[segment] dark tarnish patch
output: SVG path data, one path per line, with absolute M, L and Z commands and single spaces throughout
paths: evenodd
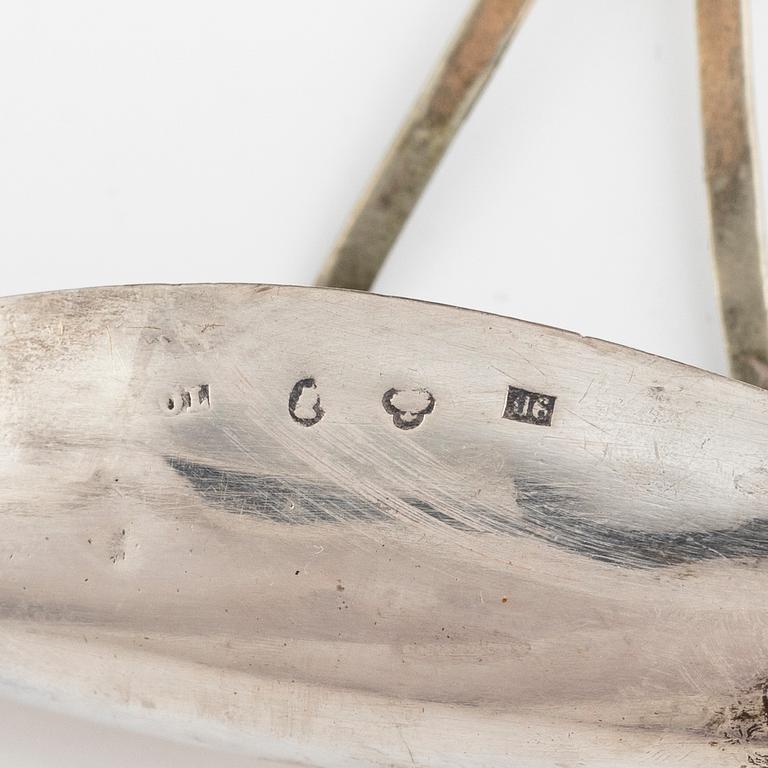
M 747 758 L 750 765 L 768 766 L 768 681 L 762 680 L 738 695 L 732 703 L 716 710 L 706 723 L 704 729 L 714 747 L 720 744 L 743 745 L 759 750 L 750 753 Z
M 528 534 L 557 546 L 608 564 L 637 568 L 650 568 L 683 565 L 717 558 L 728 559 L 762 558 L 768 556 L 768 519 L 755 518 L 735 526 L 724 528 L 670 532 L 651 532 L 612 525 L 606 520 L 597 521 L 583 517 L 584 504 L 579 500 L 553 491 L 546 487 L 518 482 L 518 503 L 524 513 L 521 527 Z
M 605 564 L 638 569 L 678 566 L 718 558 L 735 560 L 768 556 L 768 519 L 755 518 L 734 527 L 699 531 L 653 532 L 615 526 L 605 520 L 595 521 L 594 511 L 582 500 L 553 490 L 545 486 L 518 481 L 516 500 L 522 516 L 475 506 L 467 508 L 461 518 L 443 511 L 419 498 L 405 497 L 402 501 L 429 518 L 463 532 L 504 534 L 530 537 Z M 221 469 L 175 457 L 166 457 L 167 463 L 191 484 L 207 503 L 230 513 L 253 515 L 276 522 L 293 524 L 338 523 L 352 520 L 382 522 L 393 519 L 385 504 L 378 505 L 338 487 L 282 477 L 257 475 Z
M 166 457 L 166 463 L 192 484 L 205 501 L 230 513 L 253 515 L 276 522 L 292 524 L 337 523 L 353 520 L 385 521 L 392 518 L 384 504 L 378 506 L 363 498 L 334 487 L 279 477 L 256 475 L 220 469 L 207 465 L 188 461 L 175 457 Z M 405 503 L 427 516 L 466 530 L 460 523 L 442 514 L 428 503 L 420 499 L 404 498 Z
M 276 522 L 299 524 L 338 522 L 354 519 L 359 520 L 380 520 L 385 518 L 385 513 L 364 500 L 330 487 L 272 476 L 263 476 L 220 469 L 204 464 L 196 463 L 173 457 L 166 457 L 166 462 L 192 485 L 205 501 L 232 513 L 255 515 Z

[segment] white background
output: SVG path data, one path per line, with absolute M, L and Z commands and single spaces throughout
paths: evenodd
M 125 2 L 30 0 L 0 3 L 0 294 L 114 283 L 228 281 L 310 284 L 348 212 L 438 56 L 470 4 L 465 0 L 300 0 L 289 3 L 183 0 L 136 0 Z M 709 250 L 698 102 L 693 0 L 538 0 L 486 92 L 435 176 L 375 286 L 381 292 L 458 304 L 568 328 L 724 373 L 725 363 Z M 126 733 L 0 700 L 0 764 L 17 767 L 251 766 L 253 761 Z M 755 82 L 758 128 L 768 129 L 768 32 L 768 6 L 753 7 Z

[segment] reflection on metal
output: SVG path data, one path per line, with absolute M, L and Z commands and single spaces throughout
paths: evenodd
M 756 159 L 746 51 L 745 7 L 741 0 L 698 0 L 698 24 L 701 94 L 707 178 L 714 254 L 720 294 L 721 308 L 732 375 L 748 382 L 768 387 L 768 317 L 766 309 L 758 202 L 755 173 Z
M 357 206 L 317 280 L 317 285 L 368 290 L 445 151 L 490 77 L 498 61 L 522 19 L 531 0 L 479 0 L 463 25 L 456 40 L 439 65 Z
M 0 691 L 26 697 L 34 690 L 52 696 L 56 706 L 103 717 L 106 710 L 160 732 L 220 743 L 223 739 L 279 765 L 498 768 L 573 766 L 648 766 L 690 768 L 768 765 L 768 396 L 761 390 L 674 362 L 562 331 L 466 310 L 354 292 L 244 285 L 116 287 L 0 299 Z

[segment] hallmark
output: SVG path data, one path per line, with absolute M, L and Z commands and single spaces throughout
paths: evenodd
M 307 427 L 317 424 L 324 417 L 324 411 L 320 404 L 320 398 L 314 378 L 305 378 L 296 382 L 289 395 L 288 408 L 291 417 L 295 422 Z
M 400 390 L 392 388 L 383 394 L 382 404 L 386 412 L 392 416 L 394 425 L 400 429 L 408 430 L 418 427 L 423 421 L 425 416 L 433 411 L 435 404 L 435 400 L 432 394 L 425 389 Z
M 545 426 L 550 426 L 555 406 L 556 396 L 533 392 L 511 386 L 509 385 L 503 417 L 514 421 Z

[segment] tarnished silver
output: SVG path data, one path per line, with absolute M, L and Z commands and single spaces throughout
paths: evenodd
M 478 0 L 413 108 L 395 141 L 363 194 L 317 279 L 317 285 L 364 290 L 370 289 L 376 276 L 443 155 L 494 71 L 495 67 L 523 18 L 532 0 Z
M 768 387 L 768 314 L 766 308 L 759 200 L 756 187 L 756 156 L 746 36 L 746 4 L 741 0 L 697 0 L 701 95 L 707 182 L 712 232 L 712 240 L 723 322 L 732 375 L 742 380 Z
M 245 285 L 110 287 L 0 299 L 0 514 L 0 675 L 5 690 L 94 714 L 109 709 L 166 733 L 234 743 L 266 761 L 319 766 L 732 766 L 768 764 L 768 511 L 768 392 L 704 371 L 564 331 L 456 308 L 340 291 Z

